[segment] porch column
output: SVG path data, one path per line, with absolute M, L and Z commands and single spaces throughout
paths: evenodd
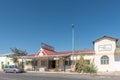
M 47 59 L 47 70 L 49 70 L 49 56 Z

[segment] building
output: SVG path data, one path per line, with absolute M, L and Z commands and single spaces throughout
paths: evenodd
M 19 58 L 19 61 L 24 63 L 24 68 L 25 70 L 29 70 L 46 71 L 44 70 L 51 71 L 56 70 L 56 66 L 59 71 L 74 71 L 75 69 L 75 62 L 80 59 L 80 55 L 83 56 L 86 61 L 90 64 L 93 63 L 97 68 L 99 73 L 100 72 L 107 72 L 120 71 L 120 48 L 116 47 L 118 39 L 108 36 L 103 36 L 93 41 L 94 49 L 92 50 L 87 49 L 81 50 L 67 51 L 59 52 L 55 51 L 53 47 L 46 44 L 42 44 L 41 48 L 35 54 L 31 55 L 23 56 Z M 7 57 L 6 58 L 5 56 L 0 58 L 0 64 L 8 64 L 6 63 L 11 62 L 10 59 L 6 59 Z M 28 65 L 28 62 L 32 64 L 30 65 Z M 3 58 L 5 59 L 2 59 Z M 2 60 L 4 61 L 1 61 Z
M 120 50 L 116 48 L 116 44 L 118 40 L 119 39 L 107 36 L 102 36 L 104 37 L 101 37 L 93 41 L 94 49 L 94 50 L 85 49 L 83 50 L 74 50 L 74 56 L 72 52 L 73 51 L 57 52 L 56 51 L 43 48 L 40 49 L 35 55 L 36 59 L 41 59 L 39 64 L 41 64 L 38 66 L 43 66 L 41 65 L 47 66 L 47 69 L 54 69 L 55 67 L 56 60 L 59 60 L 59 70 L 64 70 L 64 68 L 67 70 L 71 70 L 71 65 L 72 61 L 75 61 L 80 59 L 80 55 L 82 55 L 86 61 L 87 60 L 90 64 L 91 63 L 95 64 L 96 68 L 97 66 L 98 72 L 102 71 L 102 72 L 119 71 L 120 71 Z M 65 58 L 65 61 L 62 59 Z
M 6 65 L 14 65 L 13 59 L 7 56 L 9 54 L 4 54 L 0 55 L 0 70 L 2 70 L 2 68 Z
M 119 39 L 107 36 L 104 36 L 100 38 L 95 40 L 94 42 L 93 40 L 95 54 L 94 63 L 97 67 L 98 69 L 98 71 L 104 71 L 108 72 L 113 71 L 120 71 L 120 54 L 119 49 L 116 48 L 116 44 L 118 40 Z

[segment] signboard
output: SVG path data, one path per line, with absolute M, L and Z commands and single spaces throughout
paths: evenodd
M 54 60 L 59 60 L 59 58 L 54 58 Z
M 111 51 L 112 49 L 112 45 L 100 45 L 99 47 L 99 51 Z
M 49 50 L 54 51 L 54 47 L 51 46 L 44 43 L 41 43 L 41 47 L 44 49 L 45 49 Z

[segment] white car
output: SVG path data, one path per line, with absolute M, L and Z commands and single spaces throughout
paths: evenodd
M 8 65 L 10 66 L 5 66 L 4 68 L 4 72 L 7 72 L 5 73 L 10 72 L 16 73 L 23 72 L 23 69 L 18 67 L 14 65 Z

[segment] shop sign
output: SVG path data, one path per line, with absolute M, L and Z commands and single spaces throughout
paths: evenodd
M 54 47 L 51 46 L 47 44 L 43 43 L 41 43 L 41 47 L 44 49 L 45 49 L 49 50 L 54 51 Z

